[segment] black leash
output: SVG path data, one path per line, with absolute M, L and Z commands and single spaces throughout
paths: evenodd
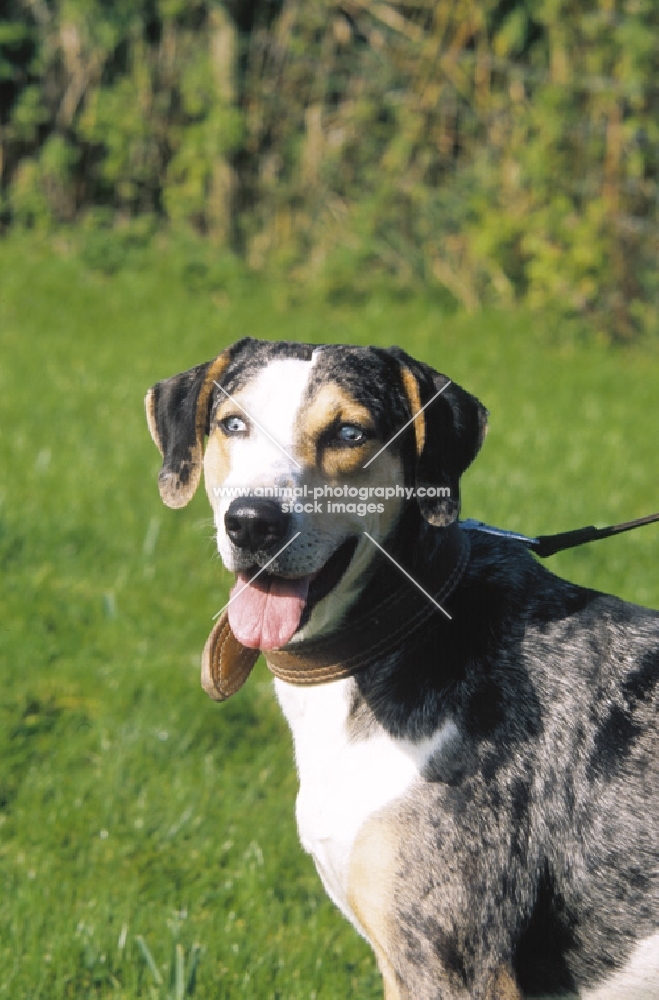
M 659 512 L 641 518 L 611 526 L 600 528 L 591 525 L 569 531 L 548 535 L 542 535 L 535 538 L 493 527 L 482 522 L 470 519 L 461 522 L 461 525 L 467 528 L 479 530 L 489 534 L 521 541 L 530 549 L 542 558 L 546 558 L 558 552 L 593 541 L 619 534 L 650 523 L 659 522 Z

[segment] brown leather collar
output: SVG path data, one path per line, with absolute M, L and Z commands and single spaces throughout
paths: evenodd
M 268 667 L 276 677 L 296 685 L 317 685 L 353 675 L 406 643 L 417 629 L 440 611 L 384 557 L 374 559 L 374 573 L 385 579 L 387 588 L 381 597 L 382 586 L 376 589 L 376 596 L 372 599 L 368 586 L 339 629 L 326 636 L 291 644 L 281 649 L 264 651 Z M 203 689 L 215 700 L 223 701 L 238 691 L 246 681 L 261 651 L 245 647 L 233 635 L 226 610 L 211 631 L 203 651 L 201 681 Z M 441 532 L 441 543 L 432 562 L 432 583 L 422 583 L 440 605 L 452 594 L 460 582 L 469 560 L 470 547 L 467 533 L 455 523 Z

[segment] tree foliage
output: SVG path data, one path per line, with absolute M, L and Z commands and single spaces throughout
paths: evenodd
M 485 302 L 523 302 L 568 318 L 585 316 L 611 337 L 625 338 L 656 326 L 659 174 L 659 7 L 651 0 L 268 0 L 222 4 L 208 0 L 9 0 L 0 28 L 0 146 L 4 222 L 44 226 L 84 217 L 107 222 L 145 216 L 191 225 L 211 239 L 245 255 L 250 264 L 322 281 L 329 294 L 364 293 L 377 278 L 404 288 L 437 283 L 470 310 Z

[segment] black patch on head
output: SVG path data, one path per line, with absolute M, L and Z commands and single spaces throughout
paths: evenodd
M 291 341 L 263 341 L 247 337 L 239 341 L 233 346 L 231 362 L 220 380 L 220 384 L 228 392 L 233 394 L 248 384 L 269 362 L 279 360 L 297 360 L 310 361 L 316 345 Z M 223 393 L 216 389 L 216 402 L 225 397 Z
M 641 732 L 641 728 L 634 720 L 629 713 L 619 706 L 613 705 L 595 735 L 594 744 L 589 761 L 587 773 L 590 780 L 600 776 L 608 780 L 612 778 L 622 763 L 629 755 L 635 741 Z

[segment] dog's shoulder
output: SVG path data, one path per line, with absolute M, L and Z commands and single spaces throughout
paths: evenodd
M 659 745 L 656 722 L 659 705 L 659 613 L 572 584 L 552 574 L 519 544 L 473 533 L 469 569 L 449 605 L 453 621 L 446 623 L 438 616 L 419 644 L 412 643 L 354 682 L 350 720 L 355 738 L 366 740 L 385 730 L 398 739 L 422 740 L 440 732 L 451 736 L 436 743 L 421 765 L 420 780 L 409 785 L 397 809 L 396 925 L 413 931 L 416 941 L 445 942 L 444 966 L 459 954 L 461 975 L 477 975 L 467 967 L 465 942 L 475 935 L 503 954 L 511 945 L 511 928 L 520 927 L 518 976 L 527 990 L 573 990 L 609 976 L 611 956 L 623 967 L 634 949 L 653 939 L 659 916 L 659 820 L 656 791 L 659 781 Z M 484 885 L 487 898 L 498 900 L 486 927 L 476 926 Z M 423 871 L 405 859 L 427 858 Z M 430 970 L 435 959 L 428 954 L 424 962 Z
M 659 694 L 659 611 L 632 604 L 609 594 L 578 586 L 553 574 L 519 542 L 493 538 L 472 531 L 472 554 L 469 570 L 459 594 L 460 616 L 464 623 L 461 640 L 467 639 L 468 654 L 473 663 L 487 657 L 512 684 L 519 680 L 519 670 L 527 675 L 540 694 L 547 684 L 552 702 L 560 694 L 555 685 L 560 683 L 562 696 L 569 699 L 581 688 L 586 697 L 604 707 L 617 690 L 633 708 L 646 704 Z

